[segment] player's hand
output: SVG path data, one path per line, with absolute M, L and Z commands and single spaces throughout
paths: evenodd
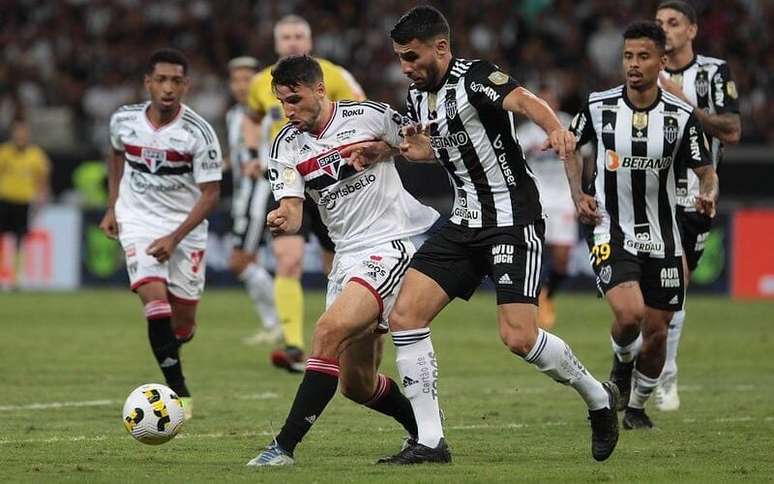
M 289 227 L 286 211 L 280 207 L 267 213 L 267 224 L 272 235 L 281 235 L 287 232 Z
M 173 253 L 177 245 L 177 242 L 171 234 L 166 236 L 162 237 L 155 240 L 150 244 L 146 250 L 146 254 L 153 256 L 158 262 L 162 263 L 168 261 Z
M 542 151 L 546 151 L 549 149 L 553 149 L 562 161 L 565 161 L 568 153 L 574 152 L 576 147 L 576 137 L 570 130 L 559 128 L 552 131 L 544 142 L 541 148 Z
M 682 87 L 675 82 L 670 79 L 665 73 L 661 73 L 659 77 L 658 83 L 662 89 L 670 93 L 687 102 L 688 100 L 682 89 Z
M 714 218 L 716 213 L 716 203 L 713 197 L 701 194 L 698 194 L 695 198 L 694 204 L 696 209 L 701 214 L 707 215 L 711 218 Z
M 597 210 L 597 202 L 593 196 L 584 193 L 583 192 L 575 203 L 577 213 L 580 221 L 585 224 L 597 226 L 601 222 L 601 218 Z
M 348 146 L 340 150 L 341 156 L 345 159 L 347 164 L 351 166 L 358 172 L 375 163 L 391 158 L 393 150 L 386 142 L 379 140 L 377 141 L 366 141 Z
M 118 226 L 113 208 L 108 208 L 101 221 L 99 227 L 107 237 L 113 240 L 116 240 L 118 236 Z
M 435 155 L 432 149 L 429 132 L 431 124 L 415 124 L 404 126 L 401 130 L 403 137 L 403 141 L 399 146 L 400 154 L 409 160 L 422 161 L 435 159 Z
M 255 180 L 262 176 L 264 170 L 261 163 L 259 159 L 255 159 L 249 161 L 244 164 L 243 169 L 243 174 Z

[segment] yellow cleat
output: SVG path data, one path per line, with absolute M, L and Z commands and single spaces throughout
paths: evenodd
M 193 406 L 192 397 L 180 397 L 180 401 L 182 405 L 184 414 L 184 420 L 187 421 L 191 419 L 193 415 Z
M 556 316 L 555 309 L 551 300 L 547 295 L 547 291 L 544 287 L 539 294 L 538 303 L 538 325 L 545 330 L 549 330 L 554 328 L 556 321 Z

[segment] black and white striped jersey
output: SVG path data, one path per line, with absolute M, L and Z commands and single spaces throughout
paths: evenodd
M 596 142 L 596 163 L 593 189 L 603 221 L 594 228 L 594 245 L 608 243 L 621 247 L 633 254 L 646 254 L 659 258 L 682 255 L 682 247 L 676 221 L 676 170 L 678 165 L 694 168 L 712 164 L 702 129 L 690 105 L 661 89 L 653 105 L 644 109 L 636 109 L 626 95 L 626 89 L 623 85 L 607 91 L 591 93 L 583 110 L 574 118 L 570 128 L 577 138 L 579 146 L 591 141 Z
M 503 100 L 519 83 L 488 61 L 459 59 L 453 58 L 438 91 L 421 91 L 410 85 L 407 102 L 408 116 L 415 122 L 430 123 L 431 142 L 436 157 L 447 171 L 455 192 L 451 223 L 473 228 L 525 225 L 533 222 L 542 216 L 539 194 L 534 176 L 527 165 L 516 135 L 516 122 L 514 114 L 503 109 Z
M 697 54 L 690 63 L 681 69 L 674 70 L 666 69 L 665 73 L 675 82 L 682 87 L 683 92 L 692 104 L 710 114 L 739 113 L 738 98 L 738 93 L 727 63 L 723 60 Z M 678 206 L 686 211 L 695 211 L 694 204 L 694 198 L 699 192 L 699 186 L 698 177 L 685 167 L 678 167 L 678 195 L 677 200 Z M 716 138 L 711 138 L 711 158 L 716 168 L 722 157 L 722 142 Z

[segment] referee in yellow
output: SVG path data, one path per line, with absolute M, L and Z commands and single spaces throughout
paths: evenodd
M 300 280 L 303 272 L 304 240 L 312 233 L 316 234 L 322 249 L 322 264 L 325 274 L 329 273 L 334 255 L 334 247 L 313 203 L 304 203 L 304 224 L 300 235 L 289 235 L 273 238 L 272 248 L 277 264 L 275 278 L 275 298 L 278 315 L 282 324 L 285 347 L 271 354 L 274 365 L 292 372 L 304 372 L 303 339 L 303 294 Z M 251 82 L 248 100 L 248 112 L 244 124 L 244 139 L 253 159 L 245 168 L 245 174 L 255 177 L 262 176 L 267 166 L 269 149 L 275 136 L 287 122 L 279 102 L 274 95 L 271 86 L 271 70 L 274 66 L 269 66 L 255 75 Z M 274 26 L 275 51 L 280 58 L 292 55 L 310 54 L 312 48 L 312 38 L 310 24 L 304 19 L 296 15 L 289 15 L 280 19 Z M 328 95 L 332 100 L 364 100 L 365 96 L 362 89 L 349 72 L 325 59 L 317 58 L 321 66 Z M 267 212 L 277 205 L 271 197 Z
M 20 250 L 22 241 L 28 230 L 31 206 L 47 200 L 50 171 L 50 162 L 44 151 L 39 147 L 32 144 L 29 126 L 23 118 L 15 118 L 11 125 L 11 140 L 0 145 L 0 235 L 14 234 L 16 242 L 16 254 L 14 258 L 13 269 L 10 274 L 5 274 L 1 262 L 6 259 L 2 253 L 3 246 L 0 242 L 0 284 L 13 287 L 18 283 L 18 275 L 21 264 Z

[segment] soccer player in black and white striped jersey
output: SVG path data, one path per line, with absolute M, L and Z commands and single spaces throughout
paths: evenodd
M 674 313 L 682 308 L 684 293 L 682 258 L 683 251 L 676 220 L 676 172 L 683 166 L 693 170 L 700 180 L 700 191 L 695 200 L 697 211 L 710 217 L 714 215 L 717 190 L 717 177 L 709 156 L 704 135 L 692 106 L 659 88 L 657 83 L 660 70 L 664 68 L 665 33 L 655 22 L 634 22 L 624 32 L 623 66 L 627 83 L 610 90 L 591 94 L 586 105 L 570 124 L 581 145 L 594 140 L 597 148 L 593 194 L 582 194 L 579 167 L 570 158 L 565 164 L 572 194 L 581 218 L 595 225 L 589 236 L 592 263 L 600 290 L 605 294 L 614 316 L 611 338 L 615 355 L 611 378 L 619 387 L 626 405 L 623 422 L 624 428 L 649 428 L 654 425 L 644 411 L 645 402 L 656 387 L 664 363 L 667 327 Z
M 695 54 L 692 43 L 698 31 L 696 10 L 688 3 L 680 0 L 670 0 L 660 3 L 656 13 L 656 21 L 666 32 L 666 68 L 660 80 L 662 88 L 687 102 L 696 108 L 696 115 L 705 132 L 711 140 L 711 152 L 713 163 L 717 167 L 722 156 L 722 145 L 738 143 L 741 135 L 741 124 L 737 99 L 738 93 L 727 63 L 721 59 Z M 712 224 L 712 219 L 697 212 L 693 207 L 693 199 L 698 191 L 698 182 L 692 172 L 683 170 L 678 177 L 678 209 L 677 218 L 685 253 L 684 260 L 686 288 L 701 256 Z M 667 339 L 667 350 L 665 366 L 654 399 L 657 408 L 663 411 L 677 410 L 680 404 L 677 388 L 677 352 L 685 317 L 685 310 L 676 312 L 670 324 Z
M 429 324 L 453 298 L 468 299 L 487 275 L 496 285 L 499 334 L 507 348 L 551 378 L 575 389 L 588 406 L 592 429 L 592 454 L 596 460 L 604 460 L 613 452 L 619 435 L 615 406 L 619 395 L 613 383 L 600 384 L 584 367 L 563 340 L 537 327 L 537 305 L 544 227 L 538 191 L 515 134 L 515 114 L 522 114 L 537 124 L 548 134 L 544 148 L 552 148 L 563 158 L 574 151 L 575 140 L 547 104 L 488 61 L 455 59 L 450 50 L 449 24 L 437 9 L 420 5 L 402 16 L 390 34 L 403 71 L 413 82 L 409 90 L 408 117 L 415 124 L 408 128 L 400 151 L 411 160 L 436 160 L 444 166 L 456 192 L 452 218 L 426 241 L 413 258 L 395 307 L 388 318 L 396 351 L 396 359 L 405 393 L 411 402 L 418 423 L 418 441 L 385 462 L 396 464 L 451 461 L 439 416 L 437 382 L 438 366 L 430 336 Z

